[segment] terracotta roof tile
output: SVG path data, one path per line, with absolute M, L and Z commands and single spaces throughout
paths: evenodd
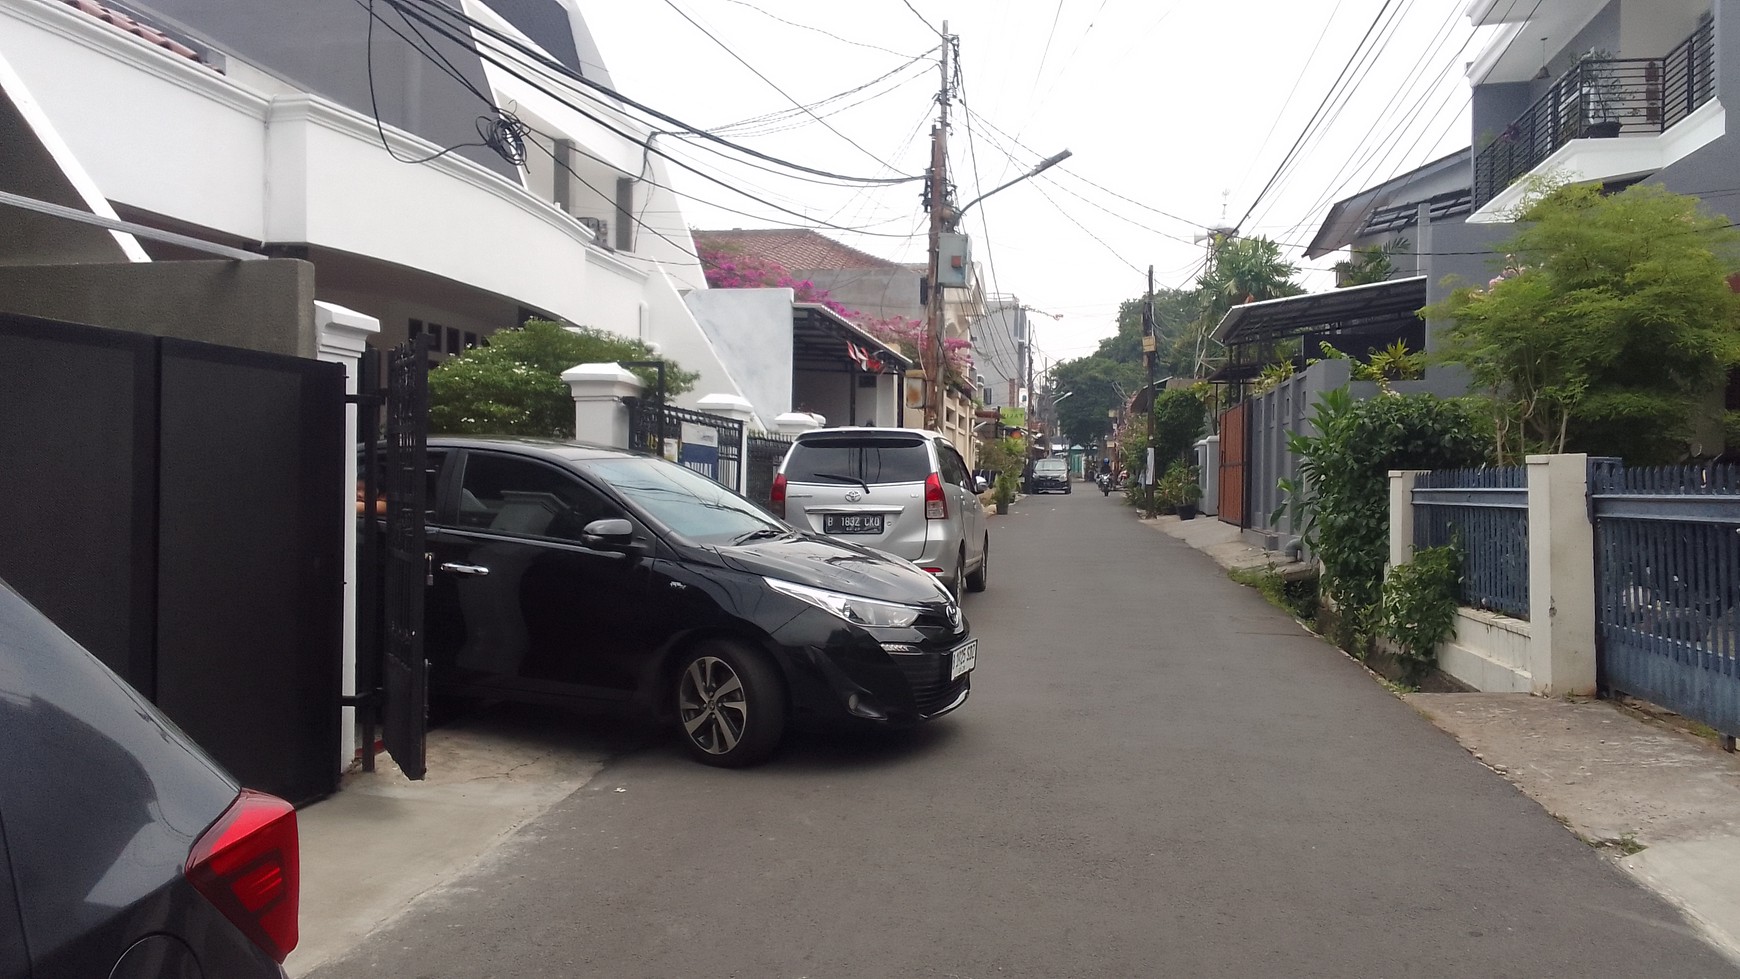
M 203 63 L 198 52 L 192 48 L 178 42 L 158 29 L 135 19 L 124 12 L 107 7 L 92 0 L 62 0 L 63 3 L 92 17 L 110 24 L 120 30 L 138 37 L 177 56 L 199 63 Z
M 712 231 L 695 230 L 693 235 L 698 245 L 736 251 L 777 262 L 793 273 L 827 270 L 882 268 L 905 268 L 899 263 L 878 257 L 840 243 L 809 229 L 735 229 Z

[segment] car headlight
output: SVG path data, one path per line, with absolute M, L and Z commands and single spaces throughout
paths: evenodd
M 921 612 L 920 607 L 881 601 L 812 587 L 774 578 L 764 578 L 766 582 L 775 590 L 806 602 L 852 623 L 865 626 L 897 628 L 909 626 L 916 622 Z

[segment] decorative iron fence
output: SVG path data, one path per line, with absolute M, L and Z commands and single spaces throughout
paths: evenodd
M 1678 123 L 1713 97 L 1715 69 L 1713 23 L 1707 22 L 1662 58 L 1583 60 L 1574 65 L 1531 106 L 1475 157 L 1473 204 L 1478 209 L 1573 139 L 1657 134 Z
M 749 436 L 745 495 L 754 502 L 767 507 L 771 502 L 774 478 L 790 447 L 793 440 L 778 436 L 759 434 Z
M 1527 469 L 1520 467 L 1459 470 L 1442 470 L 1420 475 L 1413 490 L 1415 548 L 1457 545 L 1462 553 L 1461 603 L 1522 619 L 1529 618 L 1528 502 Z
M 1730 736 L 1740 733 L 1740 467 L 1728 466 L 1624 469 L 1614 460 L 1590 460 L 1590 507 L 1596 535 L 1597 663 L 1601 686 L 1648 699 Z
M 653 399 L 626 399 L 629 415 L 629 449 L 663 457 L 692 469 L 732 489 L 740 487 L 743 423 L 737 420 L 669 405 L 661 405 Z

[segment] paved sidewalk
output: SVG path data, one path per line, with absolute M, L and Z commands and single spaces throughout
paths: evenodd
M 379 755 L 375 773 L 347 773 L 337 794 L 298 812 L 301 870 L 300 942 L 285 964 L 290 977 L 304 976 L 357 944 L 374 929 L 400 915 L 422 895 L 487 860 L 492 850 L 522 825 L 585 784 L 600 769 L 614 747 L 581 720 L 553 711 L 503 705 L 429 733 L 426 759 L 429 777 L 417 783 L 406 779 L 387 755 Z
M 1525 694 L 1413 693 L 1402 698 L 1587 842 L 1610 853 L 1622 868 L 1684 912 L 1729 957 L 1740 963 L 1740 756 L 1725 753 L 1712 743 L 1639 716 L 1607 701 L 1548 699 Z M 1163 516 L 1147 524 L 1213 557 L 1225 569 L 1284 565 L 1288 558 L 1243 544 L 1238 529 L 1210 517 L 1187 521 Z

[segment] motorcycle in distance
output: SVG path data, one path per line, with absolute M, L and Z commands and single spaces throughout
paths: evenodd
M 1096 481 L 1104 496 L 1108 496 L 1112 488 L 1112 478 L 1110 474 L 1105 472 L 1101 472 L 1096 477 Z

